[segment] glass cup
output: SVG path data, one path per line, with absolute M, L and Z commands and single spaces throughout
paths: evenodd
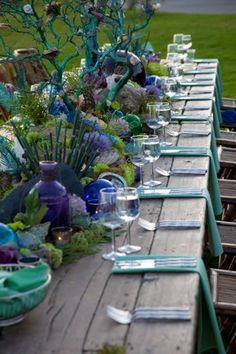
M 148 137 L 148 135 L 137 135 L 131 137 L 130 146 L 130 161 L 136 166 L 140 168 L 140 187 L 144 187 L 142 166 L 143 167 L 148 161 L 145 158 L 143 153 L 142 144 L 144 140 L 144 139 Z
M 153 129 L 153 134 L 156 135 L 156 130 L 160 128 L 161 127 L 159 123 L 158 123 L 156 107 L 157 109 L 157 102 L 150 102 L 152 103 L 148 103 L 146 107 L 146 115 L 145 122 L 148 127 L 152 129 Z
M 171 119 L 171 108 L 169 104 L 169 103 L 164 102 L 166 103 L 162 103 L 158 104 L 157 111 L 158 119 L 163 129 L 164 140 L 162 141 L 160 145 L 163 146 L 168 146 L 172 145 L 172 143 L 166 141 L 166 130 L 165 128 L 169 123 Z
M 183 38 L 184 34 L 180 33 L 182 34 L 179 33 L 178 34 L 174 34 L 173 38 L 173 42 L 178 44 L 182 44 L 183 42 Z
M 159 159 L 160 155 L 160 143 L 159 139 L 157 135 L 149 135 L 148 138 L 145 138 L 142 144 L 143 151 L 144 157 L 150 164 L 151 162 L 151 180 L 144 182 L 144 185 L 151 188 L 160 185 L 162 182 L 155 180 L 154 175 L 154 162 Z
M 186 61 L 190 62 L 194 60 L 196 51 L 196 49 L 189 49 L 188 48 L 187 53 Z
M 111 229 L 112 233 L 112 248 L 110 252 L 108 253 L 103 254 L 102 259 L 107 260 L 114 261 L 116 256 L 124 256 L 125 254 L 126 253 L 117 252 L 116 250 L 115 229 L 117 229 L 121 227 L 123 223 L 123 222 L 117 210 L 117 191 L 113 188 L 105 188 L 100 190 L 100 220 L 103 225 L 108 228 Z
M 123 221 L 127 223 L 127 244 L 126 244 L 118 249 L 120 252 L 124 252 L 127 254 L 129 254 L 137 252 L 141 250 L 140 246 L 133 245 L 131 242 L 131 233 L 130 231 L 132 222 L 138 217 L 140 212 L 139 209 L 140 204 L 139 199 L 138 192 L 136 188 L 128 187 L 124 187 L 126 188 L 118 188 L 117 193 L 117 209 L 120 217 Z
M 167 49 L 167 53 L 177 53 L 178 45 L 175 43 L 170 43 L 169 45 L 168 43 Z

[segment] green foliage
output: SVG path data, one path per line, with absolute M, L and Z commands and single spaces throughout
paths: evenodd
M 133 164 L 131 163 L 125 163 L 120 166 L 122 175 L 126 181 L 128 185 L 129 186 L 130 186 L 134 183 L 135 179 L 135 168 Z
M 75 261 L 79 256 L 82 256 L 94 254 L 97 252 L 99 244 L 105 239 L 105 229 L 103 225 L 99 223 L 92 223 L 86 228 L 80 231 L 73 234 L 71 242 L 60 248 L 63 252 L 63 263 L 71 263 Z
M 53 244 L 49 243 L 44 243 L 40 245 L 41 250 L 42 249 L 44 249 L 48 251 L 50 255 L 50 266 L 54 269 L 55 269 L 59 268 L 62 263 L 63 257 L 63 253 L 61 249 L 56 248 Z
M 94 173 L 100 174 L 101 173 L 109 170 L 109 166 L 105 163 L 100 162 L 95 165 L 93 171 L 94 169 Z
M 103 347 L 99 352 L 99 354 L 125 354 L 126 352 L 125 347 L 121 345 L 122 346 L 118 345 L 111 345 L 113 346 L 106 344 L 105 343 Z
M 47 107 L 42 96 L 30 91 L 21 90 L 18 95 L 15 103 L 15 107 L 14 110 L 16 114 L 20 114 L 21 116 L 30 120 L 36 124 L 37 125 L 41 125 L 47 121 L 50 117 Z
M 14 129 L 14 132 L 20 143 L 24 151 L 26 162 L 26 164 L 19 161 L 19 160 L 13 153 L 12 156 L 27 177 L 31 177 L 39 172 L 39 161 L 44 160 L 55 161 L 59 163 L 64 162 L 72 168 L 79 178 L 82 178 L 90 173 L 90 169 L 95 159 L 99 154 L 95 147 L 95 138 L 85 142 L 84 140 L 84 136 L 86 132 L 86 125 L 78 112 L 78 114 L 71 130 L 66 128 L 62 131 L 62 120 L 59 120 L 56 125 L 54 133 L 45 134 L 39 139 L 31 144 L 28 140 L 23 131 L 19 129 L 17 125 L 13 122 L 11 122 Z M 70 134 L 70 138 L 67 136 Z
M 26 196 L 24 201 L 25 205 L 25 212 L 16 214 L 14 221 L 11 225 L 15 230 L 19 229 L 21 230 L 30 226 L 36 225 L 40 223 L 45 215 L 48 209 L 46 205 L 47 204 L 42 203 L 42 205 L 39 201 L 38 190 L 34 189 Z
M 148 64 L 146 66 L 146 71 L 147 71 L 149 75 L 166 76 L 168 76 L 168 71 L 166 67 L 166 66 L 153 62 L 148 62 Z

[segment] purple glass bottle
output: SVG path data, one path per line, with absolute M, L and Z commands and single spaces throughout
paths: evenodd
M 69 226 L 70 222 L 69 204 L 69 200 L 66 189 L 61 183 L 57 181 L 57 162 L 53 161 L 40 161 L 40 172 L 41 180 L 34 185 L 33 190 L 37 188 L 39 192 L 39 199 L 41 203 L 46 203 L 48 210 L 42 221 L 43 222 L 51 221 L 50 230 L 54 227 L 63 226 Z

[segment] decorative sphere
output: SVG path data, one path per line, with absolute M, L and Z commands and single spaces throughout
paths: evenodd
M 15 231 L 5 224 L 1 223 L 0 224 L 0 236 L 1 234 L 0 243 L 0 247 L 5 246 L 13 247 L 18 248 L 20 244 L 17 236 L 15 232 Z
M 145 87 L 148 86 L 155 86 L 159 88 L 161 88 L 161 78 L 159 76 L 155 75 L 151 75 L 147 77 L 145 83 Z
M 93 181 L 87 185 L 86 185 L 84 189 L 85 195 L 85 200 L 94 200 L 98 201 L 99 199 L 99 193 L 101 189 L 106 188 L 114 188 L 115 190 L 115 187 L 113 183 L 105 179 L 98 179 L 94 181 Z

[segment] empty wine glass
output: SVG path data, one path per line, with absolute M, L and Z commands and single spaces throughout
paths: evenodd
M 140 246 L 133 245 L 131 242 L 131 233 L 130 231 L 132 222 L 139 216 L 139 206 L 140 204 L 137 189 L 135 188 L 130 187 L 126 187 L 124 188 L 118 188 L 117 193 L 117 208 L 120 218 L 127 223 L 127 244 L 126 244 L 118 249 L 119 251 L 124 252 L 127 254 L 129 254 L 137 252 L 141 250 Z
M 115 189 L 113 188 L 104 188 L 100 190 L 100 211 L 101 215 L 100 220 L 103 225 L 108 228 L 111 229 L 112 233 L 112 248 L 111 252 L 104 254 L 103 254 L 102 258 L 106 260 L 109 260 L 114 261 L 116 256 L 122 256 L 126 254 L 119 252 L 116 251 L 115 233 L 115 229 L 119 228 L 122 224 L 122 220 L 119 215 L 117 209 L 117 193 Z
M 160 155 L 160 143 L 159 139 L 157 135 L 149 135 L 148 138 L 144 139 L 142 144 L 144 157 L 147 161 L 151 163 L 151 180 L 148 181 L 144 183 L 144 185 L 150 187 L 154 187 L 163 183 L 154 179 L 154 162 L 159 159 Z
M 172 145 L 172 143 L 166 141 L 166 132 L 165 128 L 169 123 L 171 119 L 171 108 L 169 104 L 170 103 L 161 103 L 157 105 L 157 114 L 159 122 L 163 128 L 163 131 L 164 139 L 161 143 L 161 146 L 168 146 Z
M 174 77 L 166 77 L 164 81 L 164 91 L 165 95 L 171 98 L 175 96 L 177 92 L 178 88 L 178 84 L 176 78 Z
M 160 128 L 161 127 L 159 123 L 158 123 L 156 107 L 157 107 L 157 103 L 155 102 L 151 103 L 148 103 L 146 109 L 146 117 L 145 122 L 149 128 L 153 129 L 154 136 L 156 134 L 156 130 Z
M 132 163 L 140 168 L 140 187 L 144 187 L 143 178 L 143 174 L 142 167 L 148 162 L 144 157 L 142 145 L 144 139 L 148 137 L 147 135 L 137 135 L 131 137 L 130 146 L 131 144 L 130 155 L 130 159 Z

